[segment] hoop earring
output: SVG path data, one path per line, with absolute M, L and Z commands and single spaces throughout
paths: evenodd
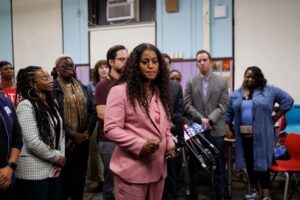
M 31 99 L 36 100 L 39 98 L 37 97 L 32 96 L 35 95 L 37 96 L 37 89 L 35 88 L 30 88 L 27 93 L 28 93 L 28 95 Z

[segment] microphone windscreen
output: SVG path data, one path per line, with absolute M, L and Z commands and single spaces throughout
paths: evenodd
M 179 115 L 175 114 L 175 116 L 174 114 L 172 118 L 172 122 L 175 126 L 175 128 L 174 128 L 172 133 L 174 134 L 172 135 L 177 135 L 181 137 L 183 137 L 184 125 L 188 123 L 186 123 L 187 120 L 183 117 Z
M 194 117 L 193 120 L 193 122 L 200 124 L 202 124 L 202 121 L 200 117 Z
M 172 119 L 171 119 L 173 124 L 177 126 L 178 125 L 180 125 L 184 126 L 182 125 L 187 124 L 188 120 L 181 116 L 177 114 L 173 115 Z

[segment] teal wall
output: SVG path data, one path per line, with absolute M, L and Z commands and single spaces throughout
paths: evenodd
M 88 36 L 88 17 L 87 0 L 62 0 L 63 16 L 63 49 L 64 53 L 70 54 L 73 58 L 76 64 L 84 64 L 89 63 Z
M 178 0 L 179 4 L 179 11 L 174 13 L 167 13 L 165 10 L 165 0 L 157 0 L 157 31 L 156 35 L 157 41 L 157 45 L 161 51 L 167 53 L 171 56 L 173 52 L 183 52 L 183 58 L 186 59 L 194 58 L 196 52 L 203 48 L 202 19 L 203 14 L 202 11 L 202 0 Z M 210 50 L 213 57 L 232 57 L 232 40 L 233 42 L 232 33 L 232 0 L 210 0 Z M 221 4 L 227 6 L 227 17 L 220 19 L 214 19 L 214 6 Z
M 11 9 L 11 1 L 9 0 L 0 0 L 0 60 L 6 60 L 12 63 L 13 63 L 13 43 L 12 36 L 13 38 L 12 32 L 12 28 Z
M 202 39 L 201 35 L 202 29 L 202 23 L 201 19 L 202 13 L 202 0 L 178 0 L 179 4 L 179 12 L 171 13 L 167 13 L 165 10 L 165 0 L 157 0 L 157 45 L 159 49 L 163 52 L 167 53 L 171 56 L 173 52 L 183 52 L 183 58 L 192 58 L 197 50 L 199 50 L 202 46 Z
M 182 52 L 185 59 L 194 58 L 195 53 L 203 47 L 202 37 L 202 0 L 178 0 L 179 4 L 179 12 L 173 13 L 167 13 L 165 10 L 165 0 L 157 0 L 157 17 L 156 44 L 162 51 L 172 55 L 173 52 Z M 71 54 L 77 64 L 84 64 L 89 63 L 88 24 L 87 5 L 87 0 L 62 0 L 63 26 L 63 49 L 64 53 Z M 233 46 L 232 45 L 233 38 L 232 37 L 232 0 L 211 0 L 210 11 L 210 50 L 213 57 L 232 57 Z M 0 51 L 0 59 L 3 60 L 13 61 L 13 49 L 11 9 L 11 0 L 0 0 L 0 42 L 1 46 Z M 213 18 L 214 6 L 221 4 L 227 6 L 227 17 L 220 19 Z
M 232 19 L 233 19 L 232 12 L 232 0 L 212 0 L 211 3 L 210 7 L 211 19 L 210 17 L 211 28 L 210 33 L 211 31 L 211 48 L 210 50 L 213 57 L 232 57 L 233 47 L 233 39 L 232 26 L 233 28 Z M 222 18 L 216 19 L 212 16 L 214 16 L 214 6 L 216 6 L 217 5 L 226 5 L 227 11 L 227 16 L 226 18 Z

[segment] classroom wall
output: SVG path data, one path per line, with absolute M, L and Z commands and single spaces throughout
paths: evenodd
M 0 0 L 0 41 L 1 47 L 6 47 L 0 49 L 0 60 L 7 60 L 11 62 L 15 60 L 16 70 L 27 65 L 32 64 L 46 66 L 49 70 L 53 67 L 55 59 L 63 53 L 71 54 L 76 64 L 85 64 L 89 63 L 88 25 L 87 12 L 87 0 L 28 0 L 24 1 L 20 0 Z
M 235 86 L 237 88 L 241 86 L 245 69 L 249 66 L 255 65 L 260 67 L 269 83 L 285 90 L 293 96 L 296 103 L 300 103 L 299 80 L 300 71 L 298 58 L 300 58 L 300 11 L 300 1 L 296 0 L 288 0 L 284 1 L 280 0 L 254 0 L 250 1 L 246 0 L 235 1 Z
M 11 9 L 11 1 L 9 0 L 0 0 L 0 42 L 1 46 L 0 51 L 0 60 L 6 60 L 10 62 L 13 62 L 13 54 L 12 35 L 12 28 Z
M 178 51 L 181 55 L 178 57 L 185 58 L 193 58 L 197 50 L 199 50 L 202 46 L 202 9 L 202 0 L 191 0 L 187 1 L 183 0 L 178 0 L 179 4 L 179 11 L 172 13 L 167 13 L 165 8 L 166 6 L 164 0 L 157 0 L 157 31 L 156 29 L 157 44 L 158 48 L 163 52 L 168 53 L 172 57 L 177 57 L 176 54 Z
M 88 29 L 88 17 L 87 0 L 62 0 L 62 9 L 63 41 L 63 52 L 71 55 L 74 60 L 75 64 L 85 64 L 89 63 L 89 52 Z
M 46 67 L 50 72 L 58 55 L 62 53 L 62 27 L 61 4 L 61 0 L 14 0 L 12 3 L 13 25 L 13 38 L 14 62 L 16 70 L 31 65 L 36 65 Z
M 232 57 L 233 55 L 233 17 L 232 10 L 233 4 L 232 0 L 211 0 L 210 7 L 210 41 L 210 50 L 212 57 L 218 58 L 227 57 Z M 220 6 L 221 5 L 225 5 L 226 7 L 226 17 L 222 18 L 215 18 L 214 15 L 214 11 L 216 6 Z
M 71 54 L 77 64 L 88 64 L 92 54 L 89 47 L 86 12 L 87 0 L 12 0 L 0 0 L 0 40 L 1 44 L 0 59 L 14 61 L 17 69 L 29 65 L 41 65 L 51 69 L 57 56 L 63 52 Z M 300 51 L 300 23 L 299 19 L 300 1 L 296 0 L 266 0 L 262 1 L 256 0 L 251 1 L 239 0 L 235 2 L 235 28 L 234 32 L 235 54 L 235 74 L 234 83 L 236 89 L 242 82 L 242 74 L 248 65 L 257 65 L 261 67 L 270 83 L 285 89 L 294 96 L 296 103 L 300 103 L 300 94 L 297 89 L 299 72 L 297 59 Z M 157 20 L 153 27 L 153 39 L 161 51 L 168 53 L 172 56 L 173 52 L 181 52 L 184 59 L 194 58 L 195 52 L 203 47 L 204 43 L 203 38 L 208 39 L 211 53 L 213 57 L 232 57 L 233 48 L 232 17 L 231 13 L 233 4 L 232 0 L 179 0 L 179 12 L 173 13 L 165 13 L 165 0 L 157 0 Z M 214 19 L 214 8 L 218 5 L 227 5 L 227 17 L 219 19 Z M 206 20 L 210 26 L 208 37 L 203 35 L 203 29 Z M 207 15 L 203 5 L 207 5 L 208 1 L 210 5 L 209 18 L 203 17 Z M 124 31 L 120 29 L 120 34 Z
M 176 53 L 180 52 L 180 58 L 187 59 L 194 58 L 197 51 L 204 48 L 205 49 L 210 50 L 212 57 L 232 57 L 233 48 L 232 43 L 232 0 L 188 0 L 190 1 L 182 0 L 178 0 L 179 4 L 179 11 L 172 13 L 166 13 L 166 4 L 164 0 L 157 0 L 157 28 L 156 32 L 157 38 L 157 45 L 161 51 L 168 53 L 172 57 L 176 57 Z M 214 7 L 220 5 L 225 5 L 227 9 L 227 15 L 223 18 L 214 18 Z M 205 6 L 208 6 L 209 10 L 205 10 Z M 205 30 L 207 25 L 209 30 Z
M 35 46 L 37 43 L 52 44 L 57 46 L 49 51 L 57 51 L 58 47 L 61 53 L 65 52 L 73 56 L 74 61 L 78 64 L 85 64 L 89 63 L 91 55 L 89 45 L 89 37 L 87 13 L 87 0 L 30 0 L 22 3 L 22 0 L 14 0 L 13 11 L 13 18 L 15 18 L 14 26 L 17 32 L 15 35 L 17 44 L 14 44 L 17 48 L 16 55 L 9 55 L 10 49 L 13 50 L 13 43 L 8 37 L 13 35 L 9 27 L 11 24 L 9 10 L 10 9 L 9 0 L 1 0 L 0 5 L 1 9 L 5 8 L 6 13 L 4 22 L 8 28 L 4 31 L 1 29 L 0 33 L 5 36 L 3 40 L 8 51 L 5 51 L 8 55 L 2 57 L 13 61 L 13 56 L 18 57 L 16 65 L 20 64 L 22 59 L 30 59 L 27 55 L 22 56 L 19 52 L 23 52 L 25 44 L 19 44 L 22 40 L 20 36 L 27 32 L 26 39 Z M 163 52 L 167 52 L 172 56 L 174 52 L 181 53 L 182 58 L 188 59 L 193 58 L 197 50 L 203 48 L 203 43 L 209 43 L 211 51 L 213 57 L 231 57 L 232 48 L 230 45 L 232 42 L 231 25 L 230 27 L 231 17 L 232 0 L 192 0 L 188 1 L 182 0 L 178 0 L 179 4 L 179 12 L 173 13 L 167 13 L 165 9 L 165 0 L 156 0 L 157 12 L 154 37 L 157 45 Z M 228 11 L 228 17 L 221 19 L 213 19 L 213 6 L 222 4 L 226 4 Z M 203 26 L 211 26 L 208 37 L 203 34 Z M 28 25 L 25 21 L 25 19 L 35 25 L 28 31 Z M 212 7 L 203 13 L 203 4 Z M 41 29 L 38 24 L 46 22 L 47 25 Z M 46 11 L 39 17 L 39 10 L 43 9 Z M 45 61 L 46 65 L 53 65 L 46 59 L 40 59 Z M 23 12 L 31 12 L 32 19 Z M 55 32 L 52 37 L 50 32 L 46 30 L 50 29 Z M 21 5 L 23 14 L 17 9 Z M 37 55 L 42 52 L 28 51 L 26 52 L 33 52 Z M 54 42 L 51 38 L 57 38 Z M 37 41 L 36 35 L 39 36 Z M 2 22 L 4 18 L 1 18 Z

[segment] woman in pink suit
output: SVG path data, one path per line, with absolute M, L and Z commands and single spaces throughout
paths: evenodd
M 168 73 L 167 69 L 163 64 L 163 60 L 160 51 L 153 45 L 144 43 L 139 45 L 133 50 L 128 59 L 122 75 L 114 87 L 110 90 L 107 101 L 104 123 L 105 137 L 117 144 L 110 163 L 110 168 L 114 174 L 115 196 L 117 200 L 159 200 L 162 196 L 164 181 L 167 173 L 166 169 L 166 160 L 174 148 L 174 143 L 170 132 L 168 86 Z

